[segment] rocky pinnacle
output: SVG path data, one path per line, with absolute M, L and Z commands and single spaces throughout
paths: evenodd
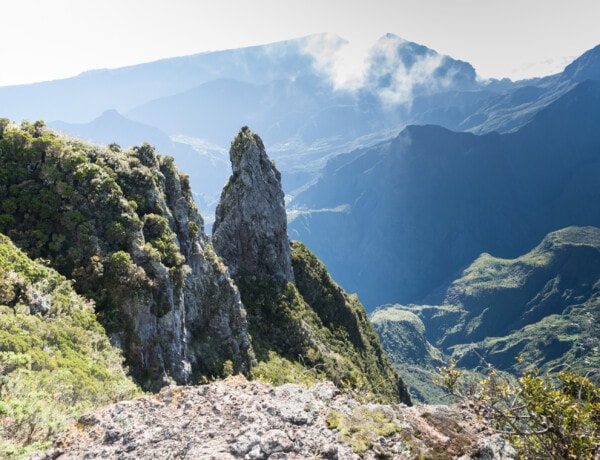
M 212 241 L 217 254 L 223 258 L 232 275 L 252 275 L 262 280 L 274 280 L 279 282 L 294 281 L 293 271 L 291 265 L 291 254 L 287 231 L 287 219 L 285 210 L 284 195 L 281 186 L 281 175 L 267 155 L 261 138 L 244 126 L 237 134 L 231 145 L 230 158 L 233 172 L 223 191 L 216 212 Z

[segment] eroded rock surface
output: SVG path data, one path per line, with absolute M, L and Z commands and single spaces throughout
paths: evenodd
M 458 410 L 446 406 L 364 405 L 340 391 L 330 383 L 321 383 L 309 388 L 290 384 L 279 387 L 257 382 L 250 382 L 239 375 L 208 385 L 193 387 L 167 387 L 157 394 L 115 404 L 80 417 L 76 425 L 58 437 L 49 451 L 32 455 L 31 460 L 68 459 L 258 459 L 358 459 L 357 441 L 341 429 L 330 429 L 332 419 L 346 418 L 350 420 L 358 414 L 365 420 L 382 420 L 396 427 L 385 434 L 364 430 L 367 449 L 360 452 L 363 458 L 384 458 L 401 459 L 424 458 L 453 459 L 514 459 L 513 450 L 499 438 L 489 434 L 484 426 L 471 422 Z M 361 433 L 361 423 L 357 424 L 355 432 Z
M 242 274 L 252 274 L 262 280 L 294 281 L 287 229 L 287 219 L 285 210 L 284 195 L 281 186 L 281 176 L 273 162 L 269 160 L 260 137 L 244 126 L 238 133 L 232 143 L 230 151 L 230 158 L 233 172 L 221 195 L 221 199 L 216 211 L 212 240 L 215 250 L 224 260 L 233 275 Z
M 159 168 L 159 162 L 153 151 L 148 148 L 147 161 L 155 178 L 153 186 L 145 189 L 146 201 L 155 203 L 154 207 L 166 221 L 173 240 L 184 263 L 170 267 L 162 257 L 148 257 L 148 241 L 153 235 L 145 228 L 134 236 L 131 250 L 133 261 L 144 267 L 152 283 L 151 295 L 141 295 L 123 282 L 118 307 L 127 325 L 111 335 L 111 339 L 122 348 L 134 375 L 145 390 L 157 390 L 172 380 L 181 385 L 191 383 L 196 375 L 220 375 L 224 361 L 231 360 L 236 371 L 248 372 L 254 358 L 247 327 L 246 314 L 237 288 L 210 245 L 203 227 L 203 220 L 194 204 L 188 184 L 182 184 L 182 177 L 169 160 L 163 160 Z

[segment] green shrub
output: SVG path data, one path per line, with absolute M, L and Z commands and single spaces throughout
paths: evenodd
M 4 236 L 0 235 L 0 332 L 0 457 L 17 457 L 47 446 L 53 436 L 75 420 L 83 412 L 102 405 L 131 397 L 138 393 L 137 387 L 124 375 L 121 356 L 110 344 L 105 332 L 96 319 L 93 306 L 73 292 L 70 282 L 51 269 L 30 260 Z M 29 314 L 34 305 L 45 305 L 48 309 L 44 313 Z
M 447 366 L 439 367 L 440 375 L 437 382 L 445 387 L 451 394 L 469 401 L 478 413 L 487 415 L 491 420 L 495 429 L 509 438 L 523 458 L 532 459 L 595 459 L 600 452 L 600 388 L 587 378 L 570 372 L 563 371 L 554 376 L 547 375 L 541 376 L 536 370 L 526 372 L 517 379 L 502 376 L 492 367 L 488 376 L 476 383 L 463 381 L 463 371 L 456 368 L 456 361 Z
M 114 145 L 104 148 L 49 132 L 43 122 L 15 124 L 0 120 L 0 231 L 6 234 L 33 259 L 43 259 L 65 277 L 72 279 L 77 292 L 95 301 L 99 320 L 112 332 L 119 333 L 124 351 L 137 349 L 137 337 L 132 328 L 129 306 L 132 302 L 145 301 L 158 316 L 171 308 L 164 292 L 167 272 L 180 287 L 184 285 L 188 273 L 173 230 L 170 226 L 171 211 L 168 206 L 172 199 L 165 175 L 182 181 L 182 187 L 187 188 L 186 179 L 177 172 L 173 159 L 159 157 L 151 145 L 145 144 L 125 151 Z M 26 313 L 29 305 L 20 298 L 10 298 L 7 290 L 4 297 L 14 313 Z M 142 362 L 129 355 L 132 374 L 146 378 Z M 190 231 L 200 233 L 197 223 L 188 227 Z M 184 196 L 193 210 L 191 194 Z
M 275 351 L 269 351 L 268 356 L 268 360 L 260 362 L 250 370 L 250 378 L 256 380 L 272 384 L 277 386 L 289 383 L 293 383 L 307 386 L 311 386 L 325 379 L 324 375 L 316 368 L 308 369 L 298 362 L 293 362 L 280 356 Z
M 326 420 L 329 428 L 334 429 L 338 429 L 341 437 L 350 444 L 353 451 L 361 456 L 372 447 L 374 442 L 381 436 L 390 436 L 400 431 L 400 425 L 393 420 L 390 420 L 380 409 L 363 406 L 359 406 L 354 408 L 348 415 L 334 410 L 328 412 Z

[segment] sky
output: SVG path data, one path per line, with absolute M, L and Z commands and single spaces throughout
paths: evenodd
M 424 45 L 446 55 L 471 63 L 481 78 L 510 78 L 514 80 L 555 73 L 584 52 L 600 43 L 600 0 L 251 0 L 160 0 L 0 0 L 0 86 L 28 83 L 69 77 L 91 69 L 116 68 L 175 56 L 264 44 L 319 33 L 336 34 L 350 42 L 344 55 L 349 67 L 358 67 L 375 41 L 387 33 Z

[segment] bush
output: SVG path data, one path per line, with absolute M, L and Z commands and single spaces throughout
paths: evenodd
M 289 383 L 293 383 L 306 386 L 311 386 L 324 379 L 323 374 L 316 369 L 318 368 L 308 369 L 298 362 L 293 362 L 280 356 L 275 351 L 269 351 L 268 355 L 270 359 L 259 363 L 251 369 L 250 378 L 256 380 L 272 384 L 277 386 Z
M 440 367 L 440 376 L 436 381 L 445 387 L 451 394 L 469 401 L 478 413 L 488 417 L 492 421 L 494 429 L 508 437 L 524 459 L 595 459 L 600 452 L 600 389 L 588 378 L 564 370 L 555 376 L 546 375 L 540 376 L 537 370 L 527 372 L 519 378 L 502 377 L 495 369 L 491 368 L 488 376 L 477 383 L 465 383 L 462 379 L 464 371 L 456 368 L 456 362 L 452 361 L 449 366 Z
M 0 235 L 0 334 L 0 458 L 20 456 L 47 446 L 53 436 L 75 420 L 83 412 L 108 403 L 131 397 L 138 392 L 134 384 L 124 375 L 120 353 L 111 346 L 105 332 L 96 319 L 92 304 L 75 294 L 70 282 L 51 269 L 32 261 L 14 247 L 5 236 Z M 121 263 L 127 257 L 117 254 L 115 263 Z M 29 314 L 33 310 L 37 310 L 37 314 Z
M 385 415 L 383 411 L 377 410 L 377 408 L 371 409 L 364 406 L 360 406 L 354 408 L 350 414 L 343 414 L 337 411 L 331 410 L 328 412 L 326 420 L 329 428 L 334 429 L 338 429 L 341 437 L 349 443 L 353 451 L 361 456 L 368 450 L 372 448 L 374 442 L 382 436 L 390 436 L 400 431 L 400 426 Z

